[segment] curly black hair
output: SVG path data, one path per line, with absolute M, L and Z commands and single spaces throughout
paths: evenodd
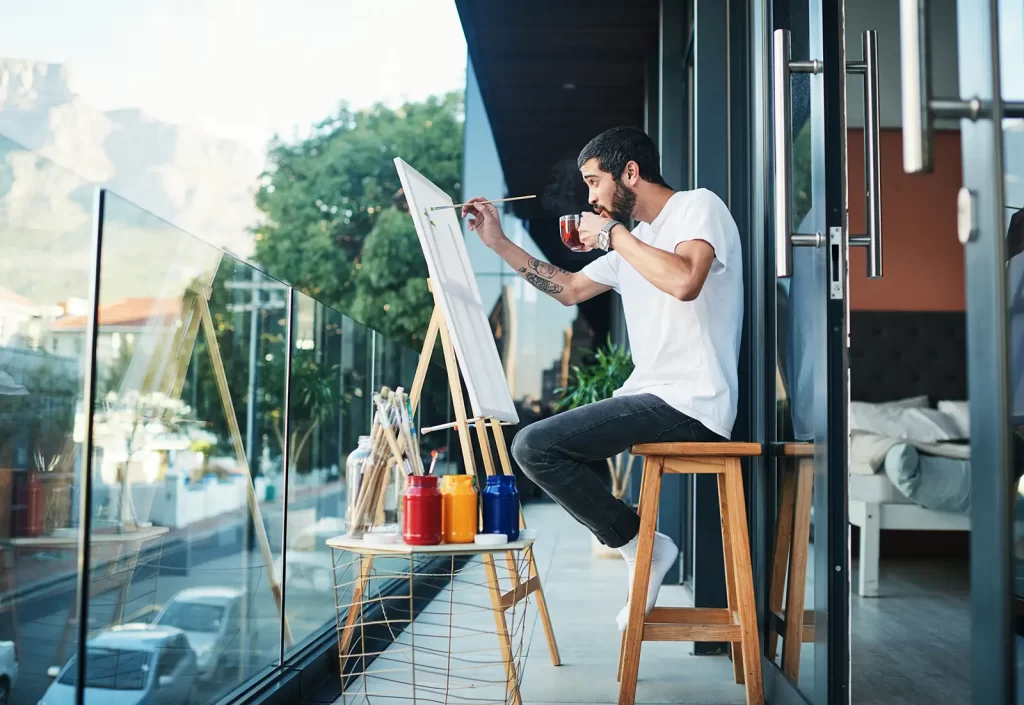
M 590 159 L 598 158 L 600 170 L 611 173 L 616 182 L 620 179 L 628 162 L 633 161 L 638 165 L 640 178 L 657 185 L 668 186 L 660 173 L 660 158 L 657 148 L 652 140 L 644 131 L 634 127 L 621 126 L 608 129 L 591 140 L 582 150 L 577 161 L 578 168 L 582 168 L 583 164 Z

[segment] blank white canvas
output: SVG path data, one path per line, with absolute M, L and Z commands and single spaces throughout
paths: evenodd
M 431 207 L 453 205 L 452 198 L 400 158 L 394 158 L 395 163 L 416 229 L 435 293 L 447 322 L 459 366 L 467 388 L 474 417 L 492 418 L 511 423 L 518 423 L 519 419 L 471 265 L 459 220 L 459 209 L 451 208 L 430 211 Z

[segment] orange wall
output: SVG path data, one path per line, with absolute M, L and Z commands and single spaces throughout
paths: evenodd
M 956 235 L 956 198 L 962 180 L 960 136 L 958 132 L 935 132 L 935 172 L 928 175 L 907 175 L 902 169 L 902 140 L 900 130 L 882 130 L 880 137 L 882 210 L 883 278 L 871 281 L 865 277 L 866 262 L 864 248 L 850 248 L 850 306 L 855 310 L 961 311 L 965 309 L 963 248 Z M 863 130 L 857 129 L 848 132 L 849 216 L 851 233 L 864 233 Z

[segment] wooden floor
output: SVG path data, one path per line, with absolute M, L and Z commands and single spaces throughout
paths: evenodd
M 877 598 L 860 598 L 854 593 L 851 597 L 852 656 L 851 702 L 877 705 L 921 705 L 970 703 L 970 644 L 969 567 L 966 560 L 931 559 L 913 560 L 902 558 L 881 562 L 881 580 L 884 596 Z M 856 585 L 856 573 L 851 582 Z

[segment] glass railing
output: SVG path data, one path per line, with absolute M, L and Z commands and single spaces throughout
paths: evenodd
M 209 703 L 279 667 L 306 644 L 333 629 L 337 613 L 332 558 L 324 540 L 346 531 L 345 460 L 370 428 L 372 394 L 383 386 L 411 386 L 419 354 L 122 199 L 85 181 L 12 143 L 0 143 L 1 169 L 14 170 L 25 193 L 1 195 L 0 266 L 0 650 L 9 643 L 19 670 L 11 695 L 14 703 L 69 702 L 80 688 L 99 701 L 130 691 L 159 693 L 161 702 Z M 418 424 L 433 425 L 450 421 L 445 371 L 435 364 L 427 373 Z M 439 452 L 439 472 L 452 468 L 450 434 L 439 432 L 424 439 L 424 448 Z M 85 362 L 94 348 L 95 385 L 88 387 Z M 93 318 L 89 282 L 98 281 L 97 316 Z M 89 571 L 80 579 L 76 566 L 82 558 Z M 57 203 L 42 200 L 55 192 L 65 194 Z M 98 254 L 93 246 L 95 230 L 102 234 Z

